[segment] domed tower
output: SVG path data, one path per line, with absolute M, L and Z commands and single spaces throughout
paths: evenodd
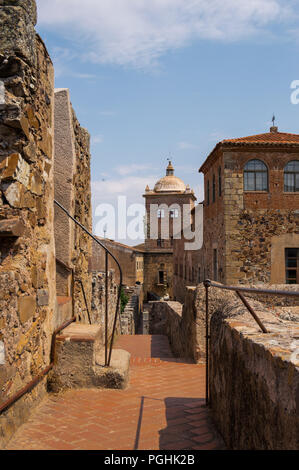
M 196 200 L 194 193 L 182 180 L 174 174 L 174 168 L 170 160 L 166 170 L 166 176 L 159 179 L 152 190 L 147 186 L 144 194 L 146 209 L 146 227 L 145 250 L 146 254 L 144 268 L 144 284 L 145 294 L 152 293 L 160 297 L 172 296 L 173 260 L 173 239 L 179 237 L 183 228 L 183 219 L 184 209 L 186 214 L 190 214 Z M 191 220 L 191 214 L 190 216 L 189 225 Z

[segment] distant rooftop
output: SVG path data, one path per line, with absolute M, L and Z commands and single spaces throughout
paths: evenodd
M 199 172 L 203 171 L 203 169 L 210 158 L 219 147 L 224 146 L 292 146 L 299 146 L 299 134 L 295 134 L 282 132 L 278 132 L 278 128 L 274 126 L 270 128 L 270 132 L 238 138 L 228 139 L 223 140 L 218 142 L 201 167 L 200 166 Z

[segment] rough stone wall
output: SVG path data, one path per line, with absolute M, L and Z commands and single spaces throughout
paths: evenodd
M 76 164 L 75 141 L 72 122 L 72 111 L 68 89 L 55 89 L 55 152 L 54 167 L 55 189 L 55 198 L 74 217 L 74 195 L 73 176 L 76 170 Z M 55 206 L 55 218 L 54 222 L 56 257 L 56 268 L 57 266 L 56 281 L 57 295 L 62 296 L 72 296 L 71 272 L 65 266 L 71 267 L 73 254 L 75 225 L 73 221 L 67 217 L 61 209 Z
M 210 372 L 210 402 L 215 422 L 229 449 L 240 450 L 298 450 L 299 426 L 298 402 L 299 390 L 299 348 L 298 337 L 299 331 L 298 322 L 284 321 L 277 317 L 262 311 L 258 313 L 270 333 L 263 335 L 255 322 L 242 311 L 236 303 L 227 299 L 214 313 L 211 323 Z
M 36 18 L 35 1 L 2 0 L 0 4 L 0 183 L 0 221 L 12 220 L 20 222 L 18 236 L 8 237 L 1 233 L 0 284 L 0 342 L 4 351 L 0 365 L 0 402 L 2 403 L 13 395 L 49 364 L 51 337 L 53 329 L 56 294 L 55 283 L 55 254 L 53 224 L 53 99 L 54 76 L 52 64 L 44 45 L 34 29 Z M 45 380 L 34 391 L 18 401 L 14 406 L 0 416 L 0 448 L 13 433 L 18 425 L 25 419 L 36 400 L 40 399 L 45 391 Z
M 201 270 L 204 278 L 209 278 L 227 284 L 245 284 L 268 283 L 281 284 L 285 283 L 285 248 L 299 248 L 299 221 L 299 193 L 284 193 L 284 167 L 290 160 L 298 160 L 298 151 L 288 147 L 278 149 L 258 148 L 251 149 L 223 147 L 219 146 L 207 160 L 203 169 L 205 180 L 204 227 L 204 244 L 202 252 Z M 265 163 L 268 169 L 269 191 L 252 191 L 244 192 L 244 166 L 250 159 L 260 159 Z M 215 276 L 213 249 L 217 249 L 217 276 Z M 219 193 L 218 171 L 221 167 L 221 182 L 222 186 L 221 197 Z M 213 175 L 215 179 L 215 201 L 213 201 Z M 209 205 L 207 201 L 207 193 L 209 181 Z
M 122 335 L 133 335 L 138 334 L 138 330 L 140 319 L 140 311 L 139 298 L 139 294 L 137 289 L 126 289 L 125 294 L 130 298 L 124 310 L 121 314 L 120 321 L 121 319 L 121 331 Z
M 187 288 L 184 305 L 178 302 L 172 301 L 157 301 L 149 302 L 149 334 L 167 335 L 173 353 L 175 357 L 185 358 L 197 362 L 201 361 L 198 345 L 196 322 L 196 312 L 194 308 L 195 292 L 195 288 Z
M 144 258 L 144 291 L 145 297 L 148 292 L 152 292 L 161 298 L 167 294 L 172 298 L 173 294 L 173 254 L 165 252 L 166 253 L 156 252 L 146 252 Z M 164 271 L 165 275 L 164 284 L 159 284 L 159 278 L 158 271 Z
M 174 240 L 173 257 L 173 296 L 174 300 L 184 303 L 186 292 L 186 287 L 198 286 L 196 285 L 204 279 L 204 274 L 202 258 L 202 250 L 185 250 L 185 243 L 189 243 L 193 240 L 186 240 L 182 234 L 181 239 Z
M 105 306 L 106 302 L 105 279 L 105 273 L 101 272 L 92 272 L 92 291 L 91 314 L 91 323 L 101 325 L 102 337 L 101 335 L 102 346 L 105 342 Z M 108 287 L 108 337 L 110 340 L 111 336 L 117 303 L 118 287 L 115 281 L 115 274 L 113 270 L 109 270 Z M 117 321 L 117 334 L 120 330 L 119 323 L 119 318 Z
M 143 284 L 143 252 L 135 248 L 107 239 L 99 238 L 99 241 L 105 245 L 116 258 L 120 264 L 123 276 L 122 283 L 127 286 L 134 286 L 137 281 Z M 94 241 L 93 240 L 92 249 L 92 257 L 90 260 L 90 269 L 93 271 L 105 271 L 105 250 Z M 114 260 L 109 255 L 109 269 L 113 269 L 115 272 L 115 278 L 116 282 L 119 282 L 119 270 Z
M 75 140 L 76 164 L 75 172 L 73 176 L 74 196 L 75 204 L 74 217 L 92 233 L 91 185 L 90 184 L 91 180 L 90 169 L 90 136 L 87 130 L 81 127 L 73 110 L 73 128 Z M 92 276 L 89 270 L 89 261 L 92 251 L 92 239 L 77 224 L 75 228 L 74 247 L 72 261 L 74 268 L 74 276 L 82 281 L 86 296 L 89 309 L 91 308 L 92 284 Z M 75 283 L 74 290 L 74 298 L 75 312 L 81 322 L 88 323 L 88 319 L 86 315 L 86 311 L 81 288 L 79 283 Z
M 283 170 L 288 161 L 298 160 L 298 154 L 293 151 L 263 150 L 246 151 L 238 150 L 224 152 L 225 172 L 225 192 L 224 196 L 225 214 L 226 247 L 225 260 L 225 277 L 224 282 L 228 284 L 268 282 L 281 283 L 285 282 L 285 271 L 284 248 L 288 248 L 287 239 L 284 243 L 283 237 L 287 234 L 293 235 L 293 244 L 289 247 L 299 247 L 299 195 L 295 193 L 284 193 L 283 188 L 284 181 L 283 176 Z M 243 179 L 243 172 L 246 162 L 254 158 L 262 160 L 268 166 L 269 186 L 269 192 L 244 192 Z M 272 250 L 275 237 L 281 238 L 281 247 L 280 260 L 278 261 Z
M 204 214 L 204 222 L 203 247 L 201 251 L 202 260 L 201 271 L 202 280 L 206 279 L 210 279 L 224 283 L 225 275 L 225 259 L 226 254 L 225 247 L 225 224 L 227 220 L 226 213 L 227 210 L 235 211 L 233 201 L 225 197 L 228 185 L 226 171 L 222 154 L 217 152 L 217 158 L 213 161 L 205 174 L 205 191 Z M 219 182 L 218 175 L 219 167 L 221 170 L 221 195 L 219 195 Z M 217 250 L 217 267 L 215 273 L 214 262 L 214 250 Z M 215 201 L 213 201 L 213 178 L 215 178 Z M 209 205 L 207 202 L 207 191 L 209 181 Z

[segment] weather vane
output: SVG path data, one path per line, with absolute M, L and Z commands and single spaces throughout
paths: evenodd
M 273 124 L 274 127 L 275 124 L 275 118 L 276 120 L 274 113 L 273 114 L 272 120 Z

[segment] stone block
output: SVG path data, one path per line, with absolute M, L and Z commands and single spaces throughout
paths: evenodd
M 1 181 L 7 181 L 12 180 L 17 181 L 24 185 L 24 186 L 28 186 L 29 181 L 30 167 L 28 163 L 23 159 L 19 153 L 14 153 L 16 154 L 12 154 L 2 161 L 0 165 L 0 177 Z
M 17 208 L 21 207 L 22 202 L 24 194 L 24 186 L 17 182 L 14 183 L 2 185 L 3 190 L 5 197 L 10 205 L 13 207 Z
M 33 24 L 36 24 L 37 18 L 37 12 L 36 1 L 34 0 L 0 0 L 0 8 L 5 6 L 6 7 L 21 7 L 29 16 Z
M 0 106 L 5 105 L 5 88 L 4 83 L 1 79 L 0 81 Z
M 0 341 L 0 366 L 5 364 L 5 350 L 3 341 Z
M 40 306 L 45 306 L 49 305 L 49 294 L 48 290 L 42 289 L 38 289 L 37 292 L 37 304 Z
M 124 389 L 127 387 L 129 379 L 130 357 L 130 353 L 124 350 L 113 349 L 111 357 L 110 367 L 103 367 L 104 361 L 104 352 L 102 351 L 96 355 L 95 378 L 95 382 L 96 386 L 104 388 L 113 389 Z
M 33 296 L 22 296 L 24 297 L 19 297 L 18 302 L 18 310 L 19 316 L 21 323 L 25 323 L 26 322 L 34 316 L 36 312 L 36 298 Z
M 19 237 L 23 235 L 25 231 L 25 226 L 23 221 L 19 218 L 14 218 L 10 219 L 0 220 L 0 238 L 3 237 Z

